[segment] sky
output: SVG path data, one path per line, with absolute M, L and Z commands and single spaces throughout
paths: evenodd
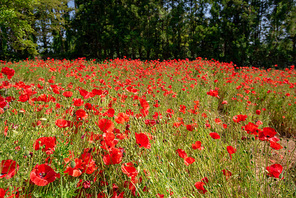
M 70 0 L 68 3 L 68 7 L 72 8 L 76 7 L 75 6 L 74 0 Z M 75 12 L 76 11 L 72 11 L 69 13 L 71 18 L 72 17 L 73 17 Z
M 70 7 L 73 7 L 74 9 L 74 0 L 70 0 L 68 3 L 69 8 Z

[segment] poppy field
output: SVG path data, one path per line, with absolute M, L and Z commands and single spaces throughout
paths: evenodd
M 1 61 L 0 86 L 0 197 L 69 197 L 92 198 L 154 197 L 159 198 L 173 197 L 296 197 L 296 153 L 295 149 L 296 125 L 296 72 L 294 66 L 279 71 L 276 66 L 266 70 L 253 67 L 237 67 L 232 63 L 226 63 L 198 58 L 194 60 L 146 61 L 122 59 L 108 60 L 101 63 L 80 58 L 75 60 L 27 60 L 14 63 Z

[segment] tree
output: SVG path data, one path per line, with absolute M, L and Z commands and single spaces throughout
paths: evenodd
M 15 1 L 7 0 L 0 0 L 1 4 L 0 11 L 0 37 L 1 35 L 0 44 L 0 55 L 2 59 L 10 58 L 18 54 L 24 58 L 28 56 L 37 54 L 36 48 L 37 44 L 32 41 L 31 35 L 35 32 L 31 25 L 31 22 L 34 16 L 33 11 L 36 4 L 36 0 L 13 0 Z
M 65 48 L 63 38 L 65 31 L 66 19 L 69 18 L 69 13 L 72 9 L 67 6 L 69 0 L 41 0 L 35 4 L 34 9 L 34 20 L 33 27 L 36 33 L 35 43 L 39 43 L 39 49 L 40 53 L 44 54 L 48 54 L 48 53 L 53 51 L 51 44 L 51 40 L 54 39 L 55 43 L 54 44 L 56 49 L 54 50 L 59 50 L 58 53 L 63 52 Z M 57 44 L 59 46 L 57 49 Z

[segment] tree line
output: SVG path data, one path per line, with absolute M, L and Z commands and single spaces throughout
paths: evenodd
M 295 64 L 296 60 L 296 0 L 140 0 L 74 0 L 74 8 L 68 6 L 69 0 L 0 0 L 1 4 L 0 13 L 0 60 L 31 58 L 37 56 L 59 58 L 75 58 L 79 57 L 94 58 L 101 60 L 127 57 L 127 58 L 148 60 L 153 59 L 182 59 L 186 58 L 193 59 L 200 57 L 227 62 L 232 62 L 239 66 L 256 66 L 269 67 L 273 65 L 286 66 Z

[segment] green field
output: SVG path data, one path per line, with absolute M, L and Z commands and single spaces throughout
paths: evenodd
M 0 105 L 0 197 L 109 197 L 115 198 L 124 197 L 273 197 L 296 197 L 296 154 L 295 149 L 296 125 L 296 72 L 294 66 L 281 70 L 274 68 L 266 70 L 250 67 L 237 68 L 233 64 L 199 59 L 193 60 L 147 61 L 120 59 L 110 60 L 99 63 L 83 59 L 69 60 L 56 60 L 52 59 L 16 62 L 1 62 Z

